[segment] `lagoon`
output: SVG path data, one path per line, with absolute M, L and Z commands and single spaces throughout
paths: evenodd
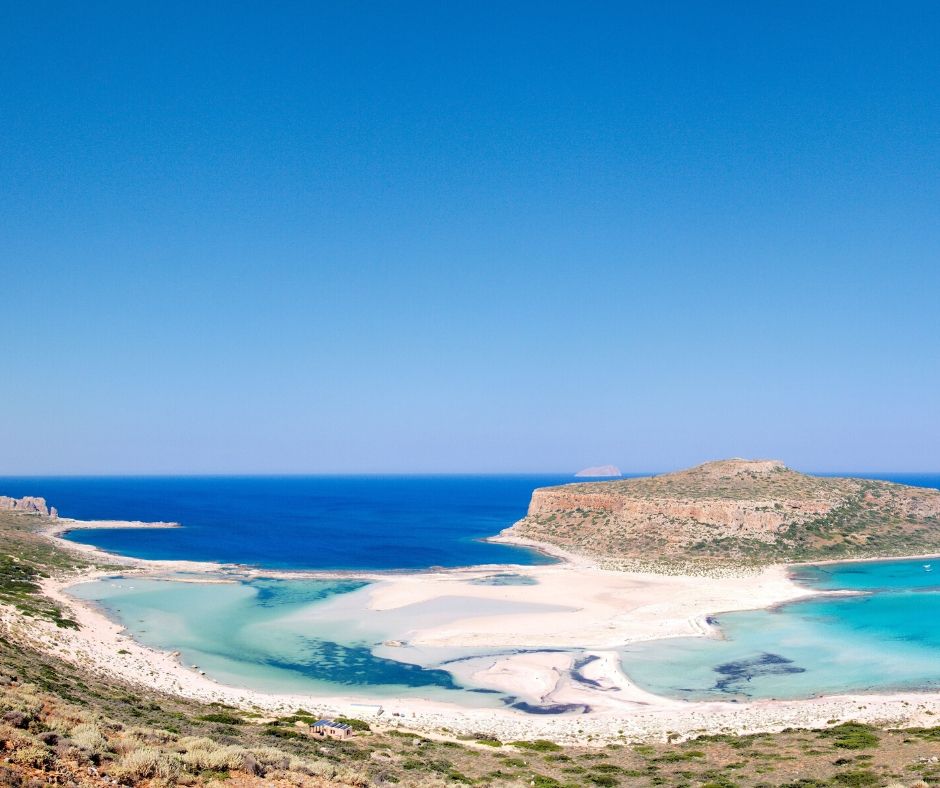
M 770 609 L 732 613 L 715 617 L 722 638 L 677 638 L 627 646 L 622 651 L 622 666 L 629 678 L 643 688 L 660 695 L 691 700 L 793 698 L 851 692 L 940 689 L 940 578 L 929 559 L 910 561 L 856 562 L 797 568 L 793 573 L 800 582 L 826 591 L 843 590 L 857 592 L 850 596 L 820 596 Z
M 384 611 L 367 610 L 369 584 L 357 581 L 258 579 L 246 581 L 218 580 L 202 583 L 181 575 L 167 578 L 115 577 L 73 586 L 68 593 L 80 599 L 96 603 L 141 643 L 165 651 L 179 651 L 183 663 L 201 668 L 212 678 L 231 686 L 261 691 L 361 697 L 414 697 L 473 706 L 511 705 L 517 698 L 465 685 L 441 666 L 487 656 L 488 650 L 413 647 L 406 642 L 409 632 L 468 615 L 507 615 L 556 610 L 554 606 L 452 596 Z
M 472 615 L 535 613 L 560 609 L 547 605 L 449 596 L 389 610 L 371 610 L 368 604 L 369 584 L 352 580 L 258 579 L 206 583 L 179 576 L 168 579 L 120 577 L 75 586 L 70 593 L 99 604 L 138 640 L 157 649 L 181 651 L 184 664 L 200 666 L 211 677 L 229 685 L 270 692 L 363 697 L 417 697 L 469 706 L 507 706 L 519 699 L 466 683 L 474 664 L 482 665 L 500 652 L 488 649 L 414 647 L 407 642 L 411 632 Z M 851 692 L 940 689 L 940 589 L 923 561 L 887 561 L 798 568 L 799 579 L 825 589 L 851 589 L 852 595 L 824 595 L 770 609 L 724 614 L 715 619 L 721 638 L 686 637 L 645 642 L 621 647 L 623 673 L 640 687 L 659 695 L 688 700 L 790 699 Z M 521 582 L 518 577 L 495 574 L 490 582 Z M 578 657 L 597 644 L 585 643 L 569 652 Z

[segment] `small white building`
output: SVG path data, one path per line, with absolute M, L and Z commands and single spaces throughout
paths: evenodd
M 311 731 L 313 736 L 323 738 L 343 739 L 351 737 L 353 733 L 351 726 L 347 724 L 328 719 L 321 719 L 311 725 Z

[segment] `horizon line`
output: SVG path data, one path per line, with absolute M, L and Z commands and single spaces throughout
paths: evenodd
M 442 472 L 422 471 L 337 471 L 247 472 L 139 472 L 125 473 L 103 472 L 34 473 L 17 474 L 11 473 L 0 473 L 0 479 L 54 479 L 185 478 L 261 478 L 386 477 L 494 477 L 559 476 L 584 479 L 611 480 L 661 475 L 697 467 L 693 465 L 686 468 L 651 471 L 626 471 L 617 476 L 595 476 L 576 477 L 577 472 L 567 471 L 446 471 Z M 926 470 L 891 469 L 867 470 L 801 470 L 787 466 L 791 470 L 810 475 L 821 475 L 825 476 L 842 475 L 866 476 L 875 474 L 940 475 L 940 469 Z

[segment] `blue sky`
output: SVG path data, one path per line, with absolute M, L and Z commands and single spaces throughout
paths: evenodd
M 161 3 L 36 3 L 0 4 L 0 265 L 4 294 L 0 316 L 0 473 L 422 472 L 557 471 L 610 461 L 627 470 L 664 470 L 722 456 L 770 456 L 808 470 L 940 470 L 940 6 L 934 3 Z

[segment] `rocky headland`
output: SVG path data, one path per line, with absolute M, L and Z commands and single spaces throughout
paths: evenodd
M 0 510 L 34 514 L 53 519 L 58 518 L 58 513 L 55 507 L 48 507 L 45 499 L 41 497 L 27 496 L 19 498 L 15 498 L 8 496 L 0 496 Z
M 539 488 L 533 492 L 527 516 L 502 533 L 506 539 L 520 538 L 546 544 L 611 565 L 636 566 L 757 564 L 934 554 L 940 552 L 940 490 L 867 479 L 810 476 L 788 468 L 780 461 L 731 459 L 706 463 L 693 468 L 657 476 Z

